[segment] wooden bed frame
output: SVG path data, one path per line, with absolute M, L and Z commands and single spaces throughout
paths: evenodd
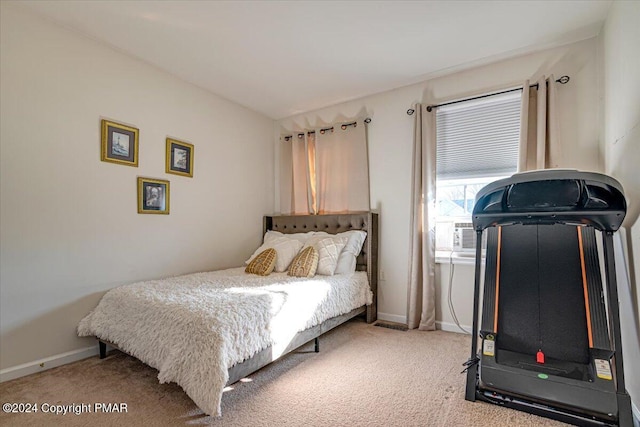
M 288 353 L 315 339 L 315 352 L 319 351 L 318 337 L 326 332 L 359 315 L 364 315 L 368 324 L 377 320 L 378 243 L 378 214 L 370 212 L 327 215 L 297 215 L 265 216 L 263 222 L 263 234 L 270 230 L 281 232 L 285 234 L 302 233 L 313 231 L 322 231 L 332 234 L 353 230 L 363 230 L 368 233 L 361 252 L 357 258 L 356 271 L 366 271 L 371 289 L 373 293 L 373 304 L 357 308 L 348 313 L 329 319 L 320 324 L 296 334 L 285 350 L 277 355 L 273 354 L 271 347 L 265 349 L 246 360 L 229 368 L 229 378 L 227 385 L 235 383 Z M 106 357 L 107 346 L 120 350 L 117 346 L 107 341 L 98 339 L 101 359 Z

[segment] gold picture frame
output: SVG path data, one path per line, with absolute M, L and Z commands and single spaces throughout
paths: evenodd
M 139 130 L 137 128 L 108 120 L 102 118 L 101 123 L 101 161 L 110 162 L 129 166 L 138 167 Z
M 138 177 L 137 180 L 138 206 L 138 214 L 170 214 L 170 182 L 167 180 L 156 179 L 152 178 Z
M 189 177 L 193 177 L 194 148 L 193 144 L 188 143 L 171 138 L 166 138 L 166 173 L 174 174 Z

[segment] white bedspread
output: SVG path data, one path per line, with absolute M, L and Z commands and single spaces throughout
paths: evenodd
M 222 391 L 228 380 L 228 368 L 251 357 L 262 349 L 273 346 L 275 356 L 284 349 L 296 333 L 321 323 L 326 320 L 372 302 L 372 295 L 365 272 L 331 276 L 318 276 L 308 279 L 290 277 L 283 273 L 274 273 L 265 277 L 245 273 L 243 267 L 219 271 L 199 273 L 159 280 L 154 280 L 118 287 L 106 293 L 96 308 L 80 322 L 77 333 L 81 336 L 95 336 L 112 343 L 149 365 L 159 370 L 158 378 L 161 383 L 176 382 L 206 414 L 219 415 Z

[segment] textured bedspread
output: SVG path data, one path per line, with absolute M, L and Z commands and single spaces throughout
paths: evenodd
M 77 331 L 80 336 L 95 336 L 112 343 L 149 365 L 159 370 L 158 378 L 161 383 L 176 382 L 206 414 L 219 415 L 222 392 L 228 379 L 228 368 L 251 357 L 262 349 L 272 346 L 276 356 L 283 350 L 296 333 L 321 323 L 326 320 L 372 302 L 372 295 L 365 272 L 345 275 L 319 276 L 308 279 L 290 277 L 283 273 L 274 273 L 265 277 L 244 273 L 244 267 L 143 282 L 116 288 L 106 293 L 97 307 L 81 321 Z

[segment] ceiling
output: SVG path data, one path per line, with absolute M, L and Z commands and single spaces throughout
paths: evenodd
M 39 1 L 20 1 L 19 4 L 68 27 L 154 65 L 203 88 L 275 119 L 281 118 L 419 82 L 434 76 L 496 60 L 592 37 L 598 34 L 608 12 L 611 0 L 527 1 L 167 1 Z

